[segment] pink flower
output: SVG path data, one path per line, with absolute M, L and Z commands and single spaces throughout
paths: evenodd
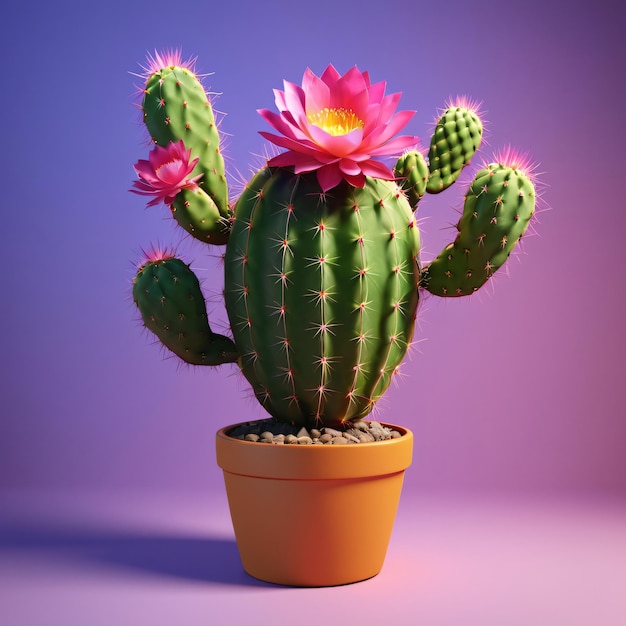
M 366 175 L 389 180 L 394 178 L 392 170 L 372 157 L 401 153 L 419 142 L 418 138 L 413 136 L 392 137 L 406 125 L 415 111 L 396 112 L 401 93 L 385 95 L 386 84 L 382 82 L 371 85 L 368 73 L 352 68 L 342 76 L 330 64 L 319 78 L 308 67 L 304 74 L 301 87 L 284 80 L 284 91 L 274 90 L 276 104 L 280 115 L 266 109 L 257 111 L 280 135 L 264 132 L 260 134 L 273 143 L 288 150 L 267 161 L 269 166 L 294 166 L 296 173 L 315 171 L 321 188 L 326 191 L 336 186 L 344 179 L 355 187 L 364 187 Z
M 189 178 L 199 159 L 196 158 L 190 161 L 191 150 L 185 150 L 184 142 L 180 139 L 177 143 L 171 142 L 165 147 L 157 146 L 150 152 L 148 160 L 140 160 L 133 166 L 140 180 L 134 182 L 132 192 L 146 196 L 155 196 L 146 206 L 153 206 L 162 201 L 169 206 L 173 203 L 175 197 L 181 189 L 187 189 L 194 190 L 198 188 L 197 182 L 203 174 Z

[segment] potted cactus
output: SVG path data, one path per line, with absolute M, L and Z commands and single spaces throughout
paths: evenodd
M 284 150 L 272 158 L 253 177 L 236 200 L 229 198 L 218 132 L 210 102 L 191 61 L 183 61 L 180 51 L 150 54 L 143 75 L 141 111 L 154 146 L 147 160 L 138 161 L 133 192 L 150 197 L 149 206 L 164 202 L 179 225 L 195 238 L 209 245 L 226 246 L 224 296 L 232 337 L 211 331 L 199 282 L 188 265 L 167 249 L 152 249 L 139 265 L 132 293 L 146 327 L 172 352 L 193 365 L 237 364 L 269 418 L 225 427 L 216 432 L 217 462 L 223 470 L 233 524 L 244 568 L 250 575 L 274 583 L 309 586 L 337 585 L 367 579 L 381 570 L 393 524 L 405 469 L 410 465 L 413 439 L 409 429 L 366 420 L 393 379 L 412 339 L 419 298 L 423 290 L 440 297 L 468 296 L 485 284 L 505 261 L 526 230 L 535 210 L 535 192 L 529 163 L 509 149 L 482 166 L 468 188 L 456 238 L 426 267 L 419 262 L 420 236 L 414 213 L 424 194 L 440 192 L 452 185 L 479 147 L 483 131 L 478 107 L 466 97 L 450 102 L 436 124 L 427 154 L 419 149 L 417 136 L 396 136 L 414 114 L 410 111 L 396 112 L 400 94 L 385 95 L 385 83 L 371 83 L 369 76 L 355 67 L 342 75 L 331 65 L 318 77 L 307 68 L 301 86 L 287 82 L 274 94 L 278 112 L 258 111 L 276 132 L 260 134 Z M 367 521 L 367 548 L 347 549 L 346 535 Z M 376 158 L 400 154 L 392 170 Z M 272 539 L 280 534 L 282 549 L 277 550 Z

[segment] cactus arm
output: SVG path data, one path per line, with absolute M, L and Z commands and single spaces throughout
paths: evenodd
M 216 245 L 222 245 L 228 243 L 231 225 L 231 218 L 223 216 L 212 199 L 201 187 L 195 190 L 183 189 L 177 194 L 170 208 L 173 216 L 181 227 L 195 238 Z
M 454 242 L 448 245 L 423 271 L 420 286 L 437 296 L 458 296 L 469 295 L 484 285 L 487 281 L 506 260 L 527 229 L 535 210 L 536 193 L 531 178 L 523 171 L 513 166 L 492 163 L 477 173 L 465 198 L 463 214 L 457 226 L 458 234 Z
M 434 194 L 443 191 L 452 185 L 457 179 L 464 167 L 468 165 L 481 143 L 483 130 L 479 105 L 465 98 L 458 98 L 448 104 L 446 109 L 437 121 L 430 143 L 427 159 L 417 150 L 407 152 L 398 159 L 394 168 L 394 175 L 414 210 L 416 209 L 419 201 L 426 192 Z
M 147 260 L 139 268 L 133 282 L 133 298 L 141 314 L 145 326 L 156 335 L 167 348 L 186 362 L 195 365 L 216 365 L 236 361 L 239 355 L 234 343 L 228 337 L 212 332 L 208 322 L 205 303 L 198 280 L 190 268 L 180 259 L 167 255 Z
M 415 211 L 419 201 L 425 193 L 429 176 L 429 167 L 423 154 L 416 150 L 405 153 L 396 162 L 394 169 L 394 173 L 399 185 L 404 192 L 410 204 Z
M 191 157 L 199 159 L 193 175 L 203 174 L 198 184 L 205 197 L 198 193 L 193 199 L 193 207 L 182 219 L 181 225 L 196 238 L 213 243 L 225 243 L 227 236 L 223 225 L 228 225 L 232 214 L 228 201 L 228 192 L 223 158 L 220 149 L 220 139 L 212 108 L 203 86 L 191 69 L 187 67 L 171 65 L 154 71 L 147 77 L 142 104 L 143 119 L 154 143 L 164 146 L 182 139 L 186 148 L 191 150 Z M 181 205 L 190 200 L 186 197 L 177 199 L 177 210 L 182 215 Z
M 471 159 L 479 147 L 482 139 L 483 127 L 479 116 L 480 106 L 464 98 L 459 98 L 448 106 L 437 122 L 430 144 L 428 159 L 430 173 L 426 189 L 430 193 L 438 193 L 446 189 L 455 182 L 465 166 L 469 164 Z

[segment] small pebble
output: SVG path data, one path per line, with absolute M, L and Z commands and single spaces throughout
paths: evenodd
M 359 439 L 356 437 L 352 435 L 347 432 L 344 432 L 343 435 L 344 438 L 348 440 L 348 442 L 353 443 L 359 443 Z
M 245 436 L 245 440 L 248 441 L 254 442 L 258 442 L 259 438 L 258 434 L 250 433 L 246 435 Z
M 333 445 L 339 445 L 348 444 L 348 440 L 342 436 L 336 436 L 331 439 Z
M 340 437 L 342 436 L 342 432 L 338 430 L 329 427 L 325 427 L 324 432 L 325 434 L 329 434 L 333 437 Z

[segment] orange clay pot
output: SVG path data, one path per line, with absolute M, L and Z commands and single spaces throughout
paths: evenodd
M 217 463 L 223 470 L 232 521 L 243 566 L 246 572 L 255 578 L 282 585 L 315 587 L 339 585 L 365 580 L 378 574 L 382 567 L 394 523 L 405 471 L 412 459 L 413 435 L 409 430 L 392 425 L 403 437 L 378 442 L 342 445 L 279 445 L 242 441 L 225 435 L 234 425 L 219 430 L 217 434 Z

